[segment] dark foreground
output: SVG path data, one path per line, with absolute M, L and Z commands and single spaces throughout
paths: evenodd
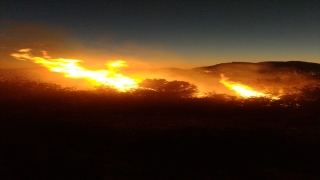
M 84 98 L 80 100 L 67 96 L 63 98 L 44 97 L 38 98 L 26 98 L 22 100 L 4 100 L 1 109 L 1 167 L 3 179 L 147 179 L 278 179 L 320 179 L 320 123 L 319 102 L 306 103 L 301 106 L 285 105 L 278 102 L 271 104 L 255 101 L 237 104 L 215 99 L 178 99 L 174 100 L 121 98 L 105 99 L 91 97 L 90 101 Z

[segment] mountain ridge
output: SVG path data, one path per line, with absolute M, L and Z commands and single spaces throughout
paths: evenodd
M 253 71 L 260 74 L 270 74 L 274 73 L 291 74 L 302 74 L 310 76 L 315 76 L 319 78 L 320 78 L 320 64 L 311 62 L 297 61 L 266 61 L 262 62 L 258 62 L 256 63 L 248 62 L 236 62 L 222 63 L 210 66 L 206 66 L 195 68 L 193 68 L 193 70 L 204 73 L 225 73 L 225 71 L 234 71 L 238 72 L 243 71 L 243 72 L 248 71 Z

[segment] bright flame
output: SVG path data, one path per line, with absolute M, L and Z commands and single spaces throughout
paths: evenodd
M 94 70 L 96 71 L 86 69 L 78 64 L 83 61 L 75 59 L 68 59 L 60 58 L 54 59 L 49 56 L 45 51 L 42 51 L 44 57 L 38 57 L 34 56 L 30 53 L 31 49 L 21 49 L 18 53 L 14 53 L 10 55 L 20 60 L 30 60 L 47 68 L 51 71 L 61 73 L 66 77 L 71 78 L 81 78 L 85 79 L 89 81 L 95 85 L 103 85 L 110 86 L 119 90 L 120 91 L 127 91 L 131 89 L 138 88 L 137 82 L 131 78 L 123 76 L 122 74 L 118 73 L 119 68 L 126 66 L 126 62 L 121 60 L 113 61 L 106 64 L 108 66 L 108 70 Z
M 258 97 L 264 97 L 273 99 L 277 100 L 281 98 L 274 96 L 273 96 L 269 94 L 265 94 L 261 92 L 258 92 L 253 90 L 248 86 L 238 83 L 230 81 L 222 74 L 221 73 L 221 78 L 222 78 L 219 82 L 223 84 L 230 89 L 233 90 L 239 95 L 245 98 Z

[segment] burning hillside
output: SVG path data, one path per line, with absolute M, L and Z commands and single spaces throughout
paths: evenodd
M 221 83 L 227 87 L 231 90 L 235 91 L 238 95 L 243 97 L 246 98 L 257 97 L 261 97 L 275 99 L 275 100 L 280 98 L 279 97 L 268 94 L 266 94 L 261 92 L 255 91 L 251 88 L 250 87 L 239 83 L 234 82 L 227 80 L 229 79 L 222 74 L 221 73 L 221 78 L 220 83 Z
M 33 56 L 30 51 L 32 49 L 22 49 L 18 51 L 20 52 L 11 54 L 14 57 L 20 60 L 28 60 L 32 61 L 37 64 L 39 64 L 47 68 L 51 71 L 63 74 L 67 78 L 76 78 L 85 79 L 94 85 L 104 85 L 112 87 L 121 91 L 126 91 L 133 88 L 137 88 L 137 82 L 131 78 L 123 76 L 122 74 L 118 73 L 119 68 L 126 66 L 126 62 L 121 60 L 110 62 L 106 64 L 108 68 L 107 70 L 97 70 L 95 71 L 86 69 L 79 64 L 82 60 L 72 59 L 68 59 L 60 58 L 54 59 L 47 55 L 46 51 L 42 51 L 43 55 L 42 57 Z
M 83 60 L 60 58 L 52 58 L 43 50 L 42 55 L 38 56 L 33 55 L 31 49 L 22 49 L 17 53 L 10 54 L 17 59 L 25 61 L 30 61 L 40 65 L 53 72 L 61 74 L 67 79 L 82 79 L 87 81 L 92 86 L 107 86 L 123 92 L 140 89 L 163 93 L 164 91 L 169 92 L 181 92 L 192 86 L 193 97 L 205 97 L 207 93 L 230 94 L 245 98 L 257 97 L 261 97 L 275 100 L 280 98 L 283 95 L 294 94 L 297 88 L 302 88 L 306 86 L 313 86 L 320 83 L 320 64 L 301 62 L 273 62 L 251 63 L 228 63 L 186 70 L 177 68 L 150 70 L 136 72 L 141 79 L 133 78 L 138 76 L 124 75 L 120 72 L 120 68 L 127 66 L 125 61 L 121 60 L 114 61 L 107 63 L 106 69 L 91 70 L 82 65 Z M 157 86 L 146 85 L 147 79 L 154 79 L 153 83 L 156 82 Z M 167 82 L 165 79 L 172 80 Z

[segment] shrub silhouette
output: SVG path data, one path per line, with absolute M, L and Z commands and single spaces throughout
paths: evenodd
M 11 79 L 7 78 L 1 78 L 0 81 L 0 93 L 2 94 L 2 98 L 18 98 L 27 97 L 46 96 L 50 96 L 58 93 L 59 94 L 69 92 L 71 92 L 75 90 L 75 88 L 69 87 L 61 87 L 61 85 L 56 84 L 31 80 L 23 77 L 16 77 Z
M 158 102 L 159 98 L 168 102 L 173 98 L 188 98 L 193 99 L 194 95 L 198 92 L 197 86 L 184 81 L 168 81 L 164 79 L 147 79 L 138 84 L 141 88 L 126 92 L 120 92 L 108 86 L 100 86 L 93 90 L 78 90 L 73 87 L 63 87 L 60 85 L 52 83 L 36 81 L 28 79 L 23 77 L 7 78 L 0 77 L 0 100 L 8 102 L 8 101 L 15 100 L 22 102 L 28 99 L 30 100 L 47 98 L 57 100 L 71 102 L 79 102 L 84 103 L 90 101 L 104 101 L 104 99 L 108 101 L 118 101 L 120 99 L 132 100 L 142 98 L 147 98 L 149 102 L 153 98 Z M 312 86 L 306 86 L 300 89 L 299 88 L 300 93 L 280 96 L 280 100 L 271 102 L 272 106 L 279 106 L 284 103 L 287 104 L 306 104 L 319 102 L 320 98 L 320 85 L 316 85 Z M 206 99 L 211 102 L 220 103 L 231 103 L 239 105 L 248 105 L 259 104 L 263 106 L 270 105 L 270 99 L 258 98 L 252 98 L 247 100 L 234 96 L 223 94 L 217 94 L 213 92 L 207 94 L 201 99 Z M 172 100 L 173 103 L 176 100 Z
M 140 87 L 145 89 L 141 91 L 142 90 L 138 91 L 143 95 L 157 95 L 171 97 L 186 98 L 190 98 L 194 96 L 194 94 L 198 92 L 198 90 L 196 86 L 188 82 L 182 81 L 167 81 L 164 79 L 146 79 L 139 84 Z

